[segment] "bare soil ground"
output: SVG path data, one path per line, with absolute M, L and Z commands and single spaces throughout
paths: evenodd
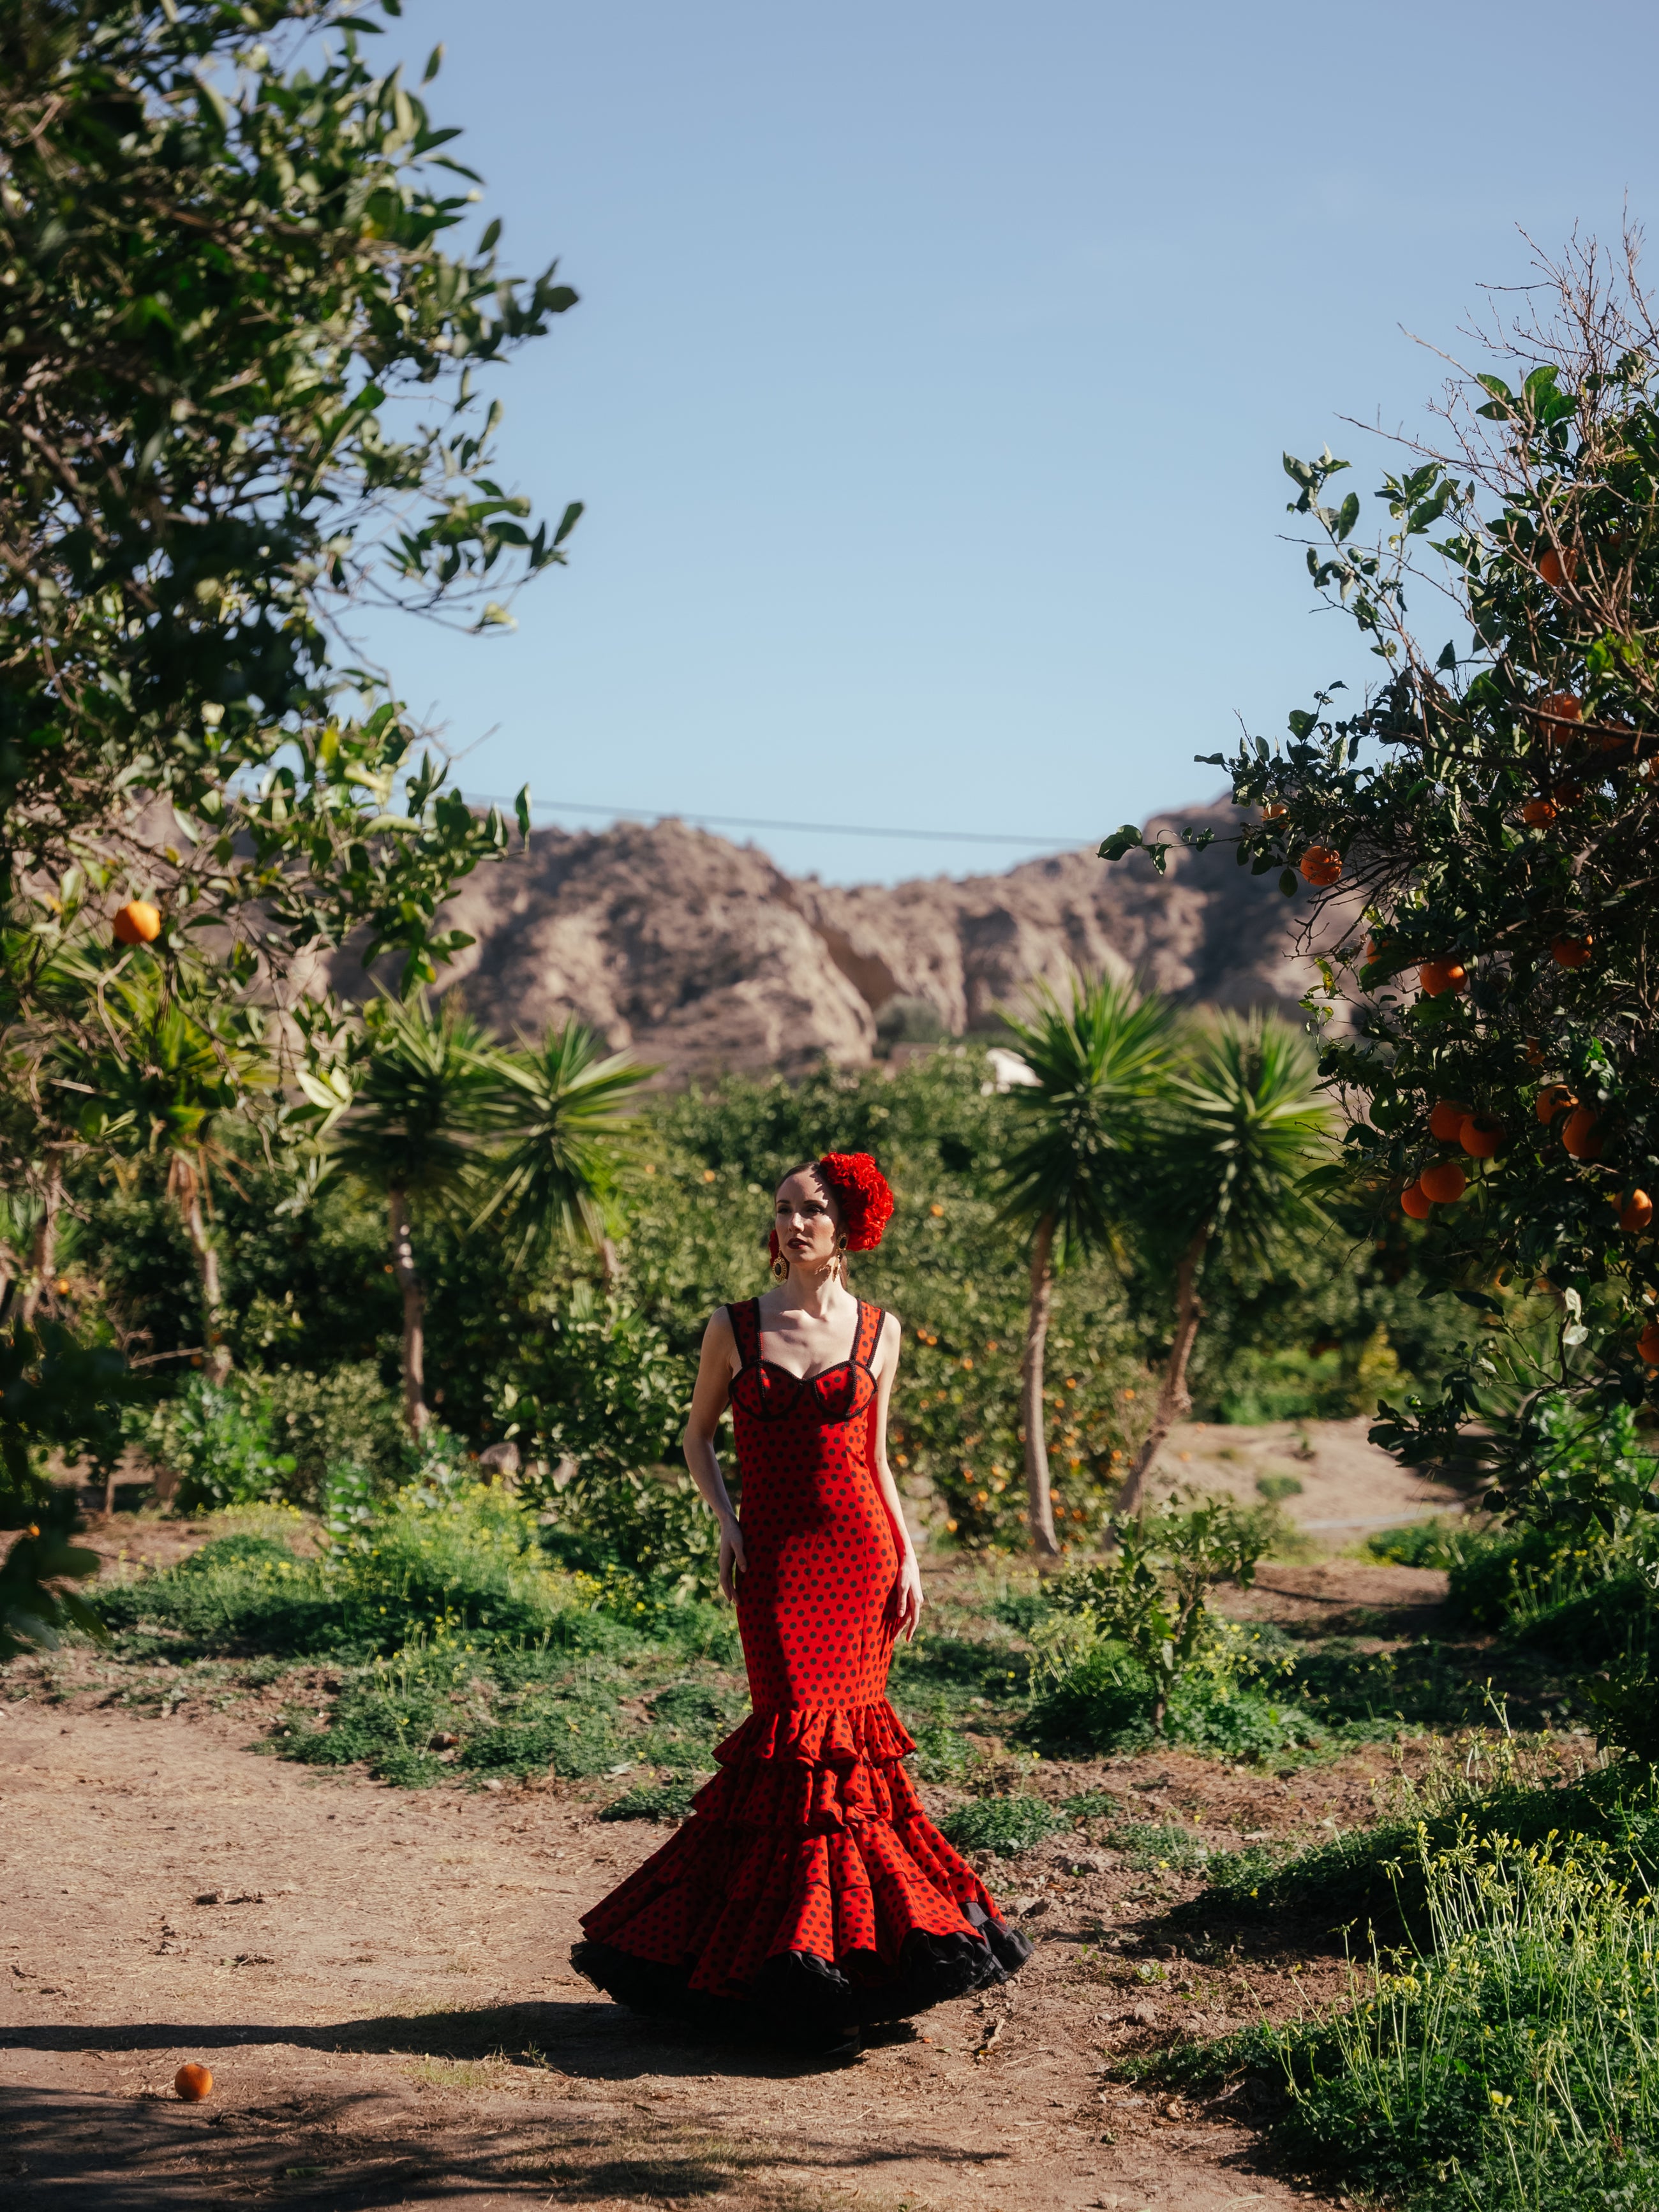
M 1347 1545 L 1370 1530 L 1464 1510 L 1462 1493 L 1423 1478 L 1368 1441 L 1369 1419 L 1285 1422 L 1250 1426 L 1197 1423 L 1178 1425 L 1157 1464 L 1152 1487 L 1158 1495 L 1188 1484 L 1207 1492 L 1225 1491 L 1248 1504 L 1260 1502 L 1259 1480 L 1289 1477 L 1301 1486 L 1282 1500 L 1285 1515 L 1311 1537 L 1334 1549 Z
M 0 1933 L 0 2175 L 15 2212 L 287 2203 L 311 2207 L 729 2206 L 739 2212 L 809 2212 L 856 2204 L 875 2212 L 1212 2212 L 1342 2202 L 1263 2165 L 1249 2122 L 1251 2087 L 1210 2108 L 1142 2093 L 1105 2078 L 1121 2057 L 1339 2000 L 1346 1969 L 1319 1930 L 1294 1943 L 1167 1917 L 1201 1886 L 1191 1874 L 1139 1871 L 1109 1850 L 1096 1871 L 1070 1872 L 1080 1839 L 1063 1837 L 983 1871 L 1037 1944 L 1032 1964 L 1006 1991 L 945 2007 L 841 2069 L 642 2021 L 595 1994 L 567 1965 L 579 1913 L 663 1840 L 659 1828 L 598 1821 L 605 1786 L 555 1783 L 408 1792 L 259 1755 L 283 1691 L 128 1708 L 97 1665 L 58 1658 L 15 1671 L 0 1711 L 1 1878 L 9 1909 Z M 1181 1755 L 1044 1765 L 1022 1782 L 1060 1799 L 1099 1786 L 1144 1804 L 1146 1820 L 1191 1826 L 1218 1848 L 1288 1832 L 1310 1842 L 1370 1819 L 1389 1753 L 1374 1748 L 1284 1777 Z M 1266 1571 L 1247 1608 L 1288 1620 L 1347 1618 L 1396 1635 L 1431 1625 L 1439 1577 L 1336 1562 Z M 118 1516 L 100 1548 L 165 1559 L 194 1546 L 187 1525 Z M 170 2084 L 186 2058 L 214 2069 L 213 2098 L 185 2106 Z

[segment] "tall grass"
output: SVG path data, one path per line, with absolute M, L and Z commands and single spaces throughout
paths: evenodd
M 1413 2212 L 1480 2206 L 1486 2212 L 1597 2212 L 1659 2203 L 1659 1908 L 1650 1895 L 1633 1896 L 1610 1847 L 1577 1838 L 1466 1834 L 1455 1846 L 1435 1852 L 1420 1827 L 1415 1851 L 1428 1937 L 1412 1951 L 1375 1954 L 1346 2012 L 1285 2032 L 1277 2040 L 1291 2098 L 1276 2132 L 1283 2147 Z

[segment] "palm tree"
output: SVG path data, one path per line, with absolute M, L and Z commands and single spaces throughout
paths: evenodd
M 653 1071 L 623 1054 L 605 1054 L 592 1031 L 574 1020 L 548 1032 L 538 1047 L 495 1055 L 498 1083 L 491 1112 L 504 1149 L 493 1153 L 488 1167 L 490 1193 L 476 1221 L 499 1216 L 508 1233 L 516 1261 L 555 1245 L 588 1243 L 600 1254 L 608 1281 L 617 1278 L 618 1262 L 605 1218 L 604 1202 L 613 1183 L 615 1148 L 625 1126 L 620 1109 Z
M 1231 1263 L 1267 1265 L 1288 1233 L 1325 1227 L 1326 1218 L 1309 1194 L 1305 1179 L 1327 1145 L 1328 1109 L 1316 1091 L 1314 1056 L 1306 1041 L 1280 1022 L 1255 1013 L 1244 1019 L 1228 1015 L 1205 1035 L 1192 1063 L 1175 1075 L 1160 1121 L 1158 1170 L 1143 1184 L 1138 1219 L 1152 1249 L 1174 1261 L 1176 1322 L 1152 1422 L 1117 1503 L 1120 1516 L 1137 1510 L 1148 1474 L 1172 1425 L 1191 1409 L 1186 1375 L 1203 1314 L 1201 1287 L 1206 1269 L 1224 1255 Z
M 434 1015 L 422 995 L 405 1003 L 388 999 L 372 1003 L 364 1017 L 364 1056 L 354 1084 L 352 1104 L 331 1133 L 335 1160 L 386 1199 L 392 1267 L 401 1291 L 403 1310 L 401 1360 L 405 1419 L 417 1438 L 430 1419 L 424 1395 L 424 1328 L 426 1294 L 415 1258 L 413 1211 L 457 1212 L 469 1194 L 477 1169 L 479 1141 L 489 1128 L 500 1078 L 491 1042 L 452 993 Z
M 447 1212 L 477 1225 L 496 1219 L 515 1264 L 556 1244 L 590 1244 L 603 1255 L 608 1276 L 617 1270 L 603 1208 L 612 1182 L 613 1145 L 622 1127 L 618 1106 L 651 1073 L 619 1054 L 603 1058 L 593 1034 L 575 1021 L 549 1032 L 538 1046 L 508 1052 L 495 1047 L 451 993 L 434 1014 L 424 1000 L 378 1002 L 365 1016 L 366 1056 L 349 1109 L 335 1127 L 331 1148 L 338 1163 L 386 1197 L 392 1267 L 404 1299 L 402 1364 L 406 1419 L 417 1437 L 430 1419 L 424 1395 L 425 1290 L 415 1260 L 415 1214 Z
M 1003 1164 L 1004 1216 L 1030 1234 L 1030 1295 L 1022 1375 L 1022 1414 L 1030 1529 L 1039 1554 L 1058 1556 L 1049 1479 L 1044 1412 L 1045 1353 L 1054 1273 L 1073 1257 L 1111 1246 L 1129 1200 L 1129 1171 L 1146 1145 L 1146 1121 L 1168 1085 L 1172 1015 L 1163 1001 L 1103 976 L 1073 979 L 1068 1007 L 1044 987 L 1024 1022 L 1003 1015 L 1016 1048 L 1036 1080 L 1015 1093 L 1016 1109 L 1026 1127 Z

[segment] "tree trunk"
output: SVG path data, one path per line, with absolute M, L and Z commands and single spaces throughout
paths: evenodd
M 1139 1453 L 1115 1509 L 1118 1515 L 1127 1515 L 1137 1510 L 1149 1472 L 1171 1427 L 1190 1410 L 1191 1400 L 1186 1384 L 1187 1370 L 1204 1309 L 1196 1291 L 1196 1280 L 1210 1231 L 1207 1224 L 1198 1231 L 1180 1260 L 1177 1272 L 1176 1330 L 1151 1429 Z
M 61 1170 L 58 1156 L 51 1155 L 41 1217 L 32 1240 L 28 1278 L 21 1304 L 21 1318 L 24 1326 L 31 1325 L 38 1307 L 56 1270 L 56 1234 L 62 1199 Z
M 402 1360 L 405 1418 L 411 1434 L 418 1439 L 431 1418 L 424 1399 L 424 1292 L 415 1264 L 406 1193 L 394 1188 L 388 1192 L 388 1213 L 393 1271 L 402 1293 L 404 1317 Z
M 204 1371 L 210 1382 L 222 1386 L 233 1364 L 229 1350 L 223 1340 L 222 1295 L 217 1249 L 206 1223 L 202 1203 L 203 1179 L 195 1164 L 180 1155 L 174 1158 L 172 1177 L 185 1231 L 197 1264 L 201 1289 L 205 1342 Z
M 1028 1497 L 1028 1520 L 1033 1544 L 1041 1557 L 1053 1559 L 1060 1555 L 1050 1491 L 1043 1395 L 1046 1343 L 1052 1298 L 1051 1255 L 1054 1228 L 1054 1215 L 1045 1214 L 1037 1225 L 1031 1250 L 1030 1310 L 1022 1369 L 1021 1407 L 1024 1434 L 1024 1462 Z

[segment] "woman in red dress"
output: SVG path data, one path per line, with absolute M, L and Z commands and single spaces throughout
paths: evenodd
M 913 1637 L 922 1607 L 921 1582 L 886 1455 L 887 1413 L 900 1350 L 898 1321 L 848 1291 L 844 1254 L 876 1246 L 893 1208 L 890 1188 L 869 1156 L 829 1154 L 790 1173 L 776 1193 L 772 1291 L 716 1311 L 707 1327 L 684 1450 L 694 1480 L 721 1524 L 720 1588 L 736 1603 L 754 1711 L 715 1753 L 721 1770 L 696 1797 L 692 1815 L 664 1847 L 587 1914 L 572 1960 L 588 1978 L 635 2009 L 757 2025 L 803 2047 L 850 2055 L 864 2027 L 895 2021 L 1007 1978 L 1030 1956 L 1030 1942 L 1006 1926 L 979 1878 L 926 1818 L 902 1759 L 915 1747 L 884 1694 L 896 1636 Z M 743 1510 L 732 1508 L 714 1451 L 718 1423 L 731 1404 Z

